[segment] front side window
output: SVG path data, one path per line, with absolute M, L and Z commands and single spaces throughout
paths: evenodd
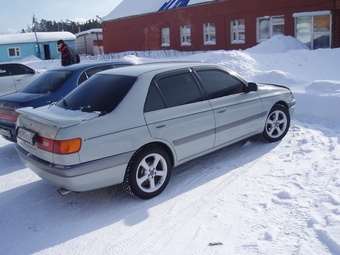
M 169 47 L 170 45 L 170 29 L 168 28 L 162 28 L 161 31 L 162 41 L 162 45 L 160 46 L 165 47 Z
M 331 16 L 329 11 L 325 11 L 323 12 L 313 12 L 308 15 L 308 13 L 298 13 L 293 15 L 295 18 L 295 37 L 306 45 L 311 49 L 326 48 L 331 48 Z
M 216 31 L 215 24 L 213 23 L 205 23 L 207 24 L 203 24 L 203 28 L 204 42 L 205 45 L 215 45 L 216 43 Z
M 30 68 L 20 64 L 9 64 L 8 67 L 10 71 L 11 75 L 19 75 L 30 74 L 34 74 L 34 70 Z
M 231 43 L 234 44 L 241 44 L 245 43 L 245 19 L 238 19 L 240 20 L 235 20 L 231 21 Z
M 21 56 L 20 47 L 10 47 L 12 48 L 7 48 L 8 52 L 8 57 L 10 58 L 19 57 Z
M 284 35 L 284 16 L 275 16 L 271 17 L 267 16 L 266 17 L 262 17 L 257 19 L 257 42 L 260 42 L 264 40 L 270 39 L 272 36 L 281 34 Z
M 189 26 L 182 26 L 180 27 L 181 41 L 181 45 L 184 46 L 190 46 L 191 44 L 191 27 Z
M 218 70 L 197 70 L 196 72 L 200 78 L 202 82 L 204 88 L 210 99 L 236 94 L 244 92 L 244 85 L 242 81 L 231 75 L 225 72 Z

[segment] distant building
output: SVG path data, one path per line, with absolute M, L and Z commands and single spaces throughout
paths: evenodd
M 101 27 L 96 29 L 92 29 L 80 32 L 76 34 L 75 33 L 76 38 L 75 43 L 75 47 L 78 54 L 92 55 L 101 55 L 104 53 L 103 46 L 103 38 L 102 31 Z
M 74 43 L 76 36 L 69 32 L 30 32 L 32 33 L 9 34 L 4 34 L 0 35 L 0 62 L 14 61 L 22 59 L 33 55 L 43 60 L 47 59 L 51 59 L 60 58 L 60 54 L 58 51 L 56 43 L 60 39 L 64 40 L 69 46 L 74 48 Z
M 251 47 L 278 34 L 288 35 L 296 38 L 305 44 L 311 49 L 340 47 L 340 0 L 287 0 L 283 1 L 263 0 L 152 0 L 137 1 L 133 0 L 124 0 L 109 14 L 103 18 L 104 53 L 131 51 L 160 50 L 172 49 L 182 51 L 194 51 L 246 49 Z

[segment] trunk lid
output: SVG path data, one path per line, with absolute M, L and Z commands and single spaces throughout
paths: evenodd
M 19 114 L 17 122 L 17 133 L 18 131 L 17 144 L 30 153 L 39 158 L 49 162 L 54 163 L 54 153 L 38 148 L 36 141 L 37 137 L 41 136 L 49 139 L 56 140 L 59 130 L 65 128 L 76 125 L 82 122 L 98 117 L 98 113 L 88 113 L 77 111 L 66 110 L 53 105 L 51 106 L 45 106 L 34 109 L 30 107 L 22 108 L 16 110 Z M 74 156 L 67 156 L 69 157 L 73 157 L 72 161 L 75 161 Z
M 26 119 L 30 119 L 45 125 L 48 125 L 59 128 L 64 128 L 76 125 L 82 122 L 98 117 L 98 113 L 91 113 L 79 111 L 70 110 L 64 109 L 53 105 L 51 106 L 45 106 L 37 108 L 28 107 L 22 108 L 16 110 L 19 114 L 20 117 L 24 117 Z

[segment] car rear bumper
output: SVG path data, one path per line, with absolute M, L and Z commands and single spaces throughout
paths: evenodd
M 15 123 L 13 125 L 2 123 L 0 123 L 0 135 L 5 139 L 12 142 L 16 142 L 16 138 Z
M 80 192 L 97 189 L 122 183 L 125 175 L 127 165 L 134 152 L 126 153 L 98 160 L 71 166 L 65 166 L 55 165 L 37 158 L 16 144 L 16 150 L 23 164 L 30 169 L 40 177 L 45 180 L 59 187 L 72 191 Z

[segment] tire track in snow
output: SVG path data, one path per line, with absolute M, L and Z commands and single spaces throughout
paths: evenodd
M 232 183 L 237 180 L 240 176 L 244 174 L 258 161 L 256 160 L 230 172 L 222 176 L 217 180 L 213 180 L 217 184 L 207 191 L 205 188 L 195 188 L 195 190 L 191 190 L 187 193 L 181 194 L 181 198 L 171 198 L 176 191 L 167 194 L 172 201 L 167 201 L 166 205 L 157 207 L 157 209 L 143 226 L 131 236 L 132 233 L 129 233 L 127 239 L 125 235 L 115 244 L 119 247 L 126 247 L 126 250 L 115 251 L 114 254 L 139 254 L 161 254 L 162 250 L 166 248 L 168 244 L 183 227 L 189 223 L 184 221 L 189 219 L 194 220 L 196 215 L 204 210 L 208 206 L 211 204 L 211 198 L 214 197 L 224 190 Z M 203 179 L 212 173 L 208 171 L 201 175 L 200 175 L 192 181 L 186 181 L 176 189 L 180 190 L 185 185 L 197 182 L 198 180 Z M 129 250 L 128 245 L 131 241 L 140 244 L 140 248 L 138 252 Z M 220 232 L 225 233 L 221 238 L 226 238 L 228 231 L 225 229 Z M 203 244 L 204 250 L 208 249 L 207 247 L 207 243 Z M 188 203 L 183 203 L 183 199 L 186 199 Z M 158 251 L 154 249 L 158 247 Z

